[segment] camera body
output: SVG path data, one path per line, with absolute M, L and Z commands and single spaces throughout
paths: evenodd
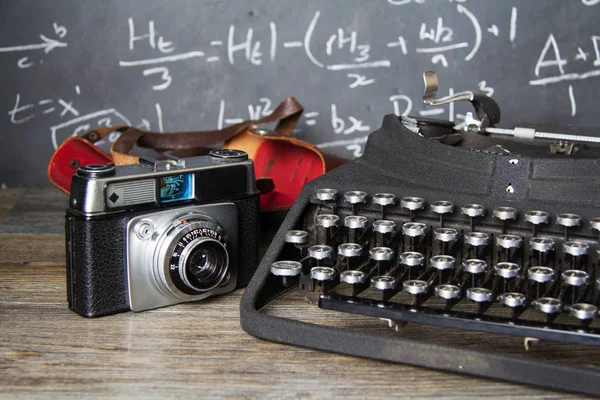
M 136 312 L 179 303 L 200 300 L 210 296 L 229 292 L 247 285 L 258 264 L 259 222 L 259 193 L 256 188 L 253 164 L 245 152 L 234 150 L 213 150 L 209 155 L 173 161 L 156 161 L 140 158 L 140 164 L 121 166 L 98 164 L 79 168 L 73 177 L 69 207 L 66 212 L 67 294 L 70 309 L 85 317 L 97 317 L 131 310 Z

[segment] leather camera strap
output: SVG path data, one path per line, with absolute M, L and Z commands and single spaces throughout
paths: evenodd
M 212 145 L 224 142 L 248 129 L 259 126 L 277 122 L 275 130 L 280 136 L 291 137 L 294 128 L 304 109 L 295 98 L 290 96 L 284 100 L 275 108 L 271 114 L 257 120 L 246 121 L 218 130 L 187 132 L 179 132 L 166 134 L 155 132 L 142 131 L 134 127 L 128 126 L 120 126 L 108 128 L 98 128 L 85 134 L 83 138 L 93 143 L 101 139 L 112 132 L 121 132 L 120 136 L 111 147 L 111 153 L 115 165 L 135 164 L 139 162 L 139 157 L 129 154 L 135 146 L 153 149 L 162 153 L 168 153 L 178 157 L 207 154 L 210 150 Z

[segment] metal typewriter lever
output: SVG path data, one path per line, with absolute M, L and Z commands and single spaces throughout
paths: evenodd
M 429 105 L 437 106 L 459 101 L 470 101 L 474 107 L 476 112 L 477 118 L 473 117 L 473 113 L 467 113 L 465 118 L 466 130 L 487 134 L 513 137 L 519 139 L 531 140 L 536 139 L 544 139 L 554 141 L 561 141 L 557 144 L 554 142 L 551 148 L 551 153 L 558 153 L 571 154 L 578 150 L 573 148 L 573 142 L 592 143 L 600 143 L 600 137 L 569 134 L 569 133 L 540 132 L 530 128 L 517 127 L 510 129 L 495 128 L 494 125 L 500 121 L 501 114 L 499 105 L 490 97 L 483 93 L 468 91 L 464 91 L 437 99 L 438 81 L 437 75 L 432 71 L 425 71 L 423 75 L 425 87 L 423 98 L 424 102 Z M 560 143 L 564 141 L 572 143 Z
M 436 106 L 458 101 L 470 101 L 474 107 L 480 122 L 479 127 L 479 132 L 484 132 L 487 127 L 495 125 L 500 121 L 501 113 L 499 105 L 490 97 L 483 93 L 468 91 L 464 91 L 437 99 L 436 98 L 438 87 L 438 78 L 434 71 L 426 71 L 423 75 L 425 87 L 423 98 L 424 102 L 427 104 Z

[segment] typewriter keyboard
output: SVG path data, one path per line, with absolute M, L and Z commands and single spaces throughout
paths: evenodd
M 478 204 L 454 204 L 443 199 L 425 199 L 418 197 L 400 197 L 387 193 L 370 194 L 359 190 L 340 193 L 334 189 L 323 188 L 315 192 L 301 225 L 286 233 L 284 248 L 278 260 L 271 265 L 271 272 L 287 286 L 297 285 L 300 290 L 319 294 L 319 308 L 371 316 L 398 322 L 407 322 L 600 346 L 600 325 L 597 320 L 600 303 L 600 277 L 598 273 L 600 217 L 586 220 L 574 213 L 551 214 L 542 210 L 517 209 L 508 206 L 491 209 Z

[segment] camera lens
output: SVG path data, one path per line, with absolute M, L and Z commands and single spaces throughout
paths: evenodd
M 193 287 L 200 290 L 207 290 L 219 284 L 223 278 L 227 269 L 228 263 L 228 259 L 227 254 L 224 248 L 218 241 L 207 240 L 200 243 L 193 249 L 189 253 L 185 262 L 184 274 L 187 282 Z
M 213 289 L 219 285 L 225 277 L 229 266 L 229 257 L 227 251 L 222 242 L 209 237 L 197 237 L 184 243 L 186 241 L 185 236 L 177 247 L 182 248 L 182 253 L 174 252 L 173 257 L 179 258 L 177 272 L 173 270 L 171 276 L 176 284 L 182 292 L 189 294 L 195 294 Z
M 237 261 L 235 257 L 230 261 L 231 244 L 235 252 L 235 242 L 228 241 L 227 233 L 210 217 L 205 215 L 183 214 L 171 223 L 159 240 L 159 244 L 155 250 L 155 259 L 154 270 L 157 283 L 171 295 L 184 300 L 192 300 L 189 296 L 203 296 L 210 295 L 213 290 L 221 286 L 225 287 L 231 276 L 236 277 Z

